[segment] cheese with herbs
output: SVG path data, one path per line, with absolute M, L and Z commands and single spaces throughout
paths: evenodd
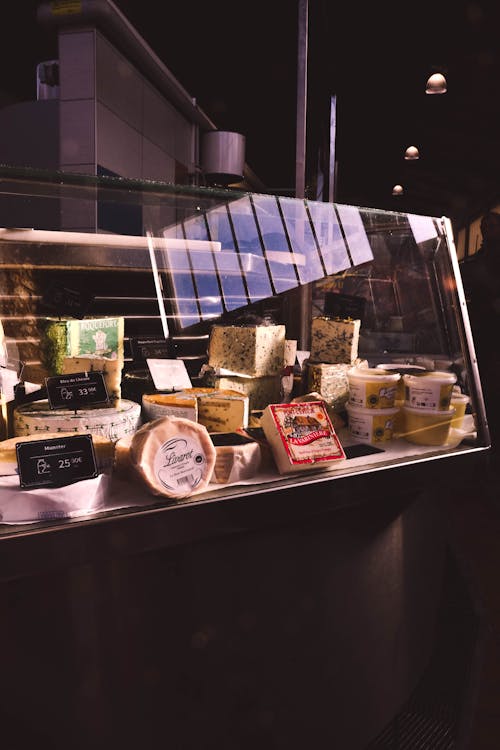
M 141 423 L 141 405 L 134 402 L 122 399 L 112 406 L 105 405 L 101 406 L 83 407 L 77 411 L 68 409 L 51 409 L 47 400 L 43 400 L 22 404 L 14 409 L 13 418 L 14 436 L 33 435 L 39 435 L 43 437 L 44 433 L 58 433 L 62 432 L 79 433 L 89 432 L 94 435 L 100 435 L 114 441 L 127 434 L 135 432 Z
M 145 394 L 142 398 L 144 418 L 150 420 L 165 416 L 174 416 L 192 420 L 205 426 L 209 432 L 230 432 L 247 426 L 249 415 L 249 397 L 234 390 L 210 388 L 187 389 L 171 394 Z
M 281 375 L 272 375 L 253 378 L 222 376 L 214 376 L 215 387 L 221 390 L 230 390 L 240 392 L 249 398 L 249 410 L 262 410 L 270 403 L 277 403 L 281 401 Z
M 206 489 L 212 476 L 216 458 L 216 450 L 205 427 L 190 420 L 167 416 L 148 422 L 137 431 L 132 438 L 129 451 L 130 461 L 133 471 L 149 492 L 153 494 L 175 499 L 185 498 L 196 492 Z
M 334 364 L 338 363 L 353 364 L 358 356 L 358 347 L 361 321 L 350 319 L 336 319 L 325 317 L 317 317 L 312 319 L 311 326 L 311 339 L 310 362 L 318 363 Z
M 294 403 L 269 405 L 264 411 L 261 420 L 261 426 L 270 445 L 276 465 L 280 474 L 285 474 L 314 469 L 326 469 L 346 459 L 344 451 L 327 413 L 326 406 L 323 402 Z
M 230 326 L 214 325 L 210 334 L 208 352 L 208 363 L 212 368 L 228 370 L 234 373 L 259 377 L 280 374 L 283 368 L 285 359 L 285 325 Z

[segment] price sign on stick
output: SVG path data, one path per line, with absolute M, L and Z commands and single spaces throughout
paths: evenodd
M 21 489 L 33 489 L 47 487 L 61 487 L 85 479 L 96 478 L 98 475 L 91 433 L 78 435 L 16 443 L 16 452 Z

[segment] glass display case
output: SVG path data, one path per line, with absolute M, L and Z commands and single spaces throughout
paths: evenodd
M 21 532 L 26 522 L 40 530 L 118 515 L 190 506 L 312 485 L 319 495 L 338 481 L 408 467 L 419 469 L 433 461 L 482 454 L 490 445 L 480 380 L 450 224 L 447 219 L 236 191 L 1 167 L 0 174 L 0 316 L 2 327 L 2 426 L 0 496 L 3 536 Z M 131 451 L 135 433 L 165 416 L 189 419 L 213 442 L 203 481 L 199 484 L 184 476 L 176 479 L 187 491 L 162 491 L 150 480 L 147 463 L 156 460 Z M 35 459 L 17 444 L 37 441 L 44 451 L 57 444 L 58 434 L 91 434 L 90 475 L 74 473 L 76 455 L 72 440 L 61 455 L 73 468 L 66 473 L 50 468 L 46 484 L 38 469 L 23 482 Z M 309 453 L 301 442 L 305 429 L 307 445 L 334 438 L 336 451 Z M 91 398 L 97 386 L 88 372 L 98 372 L 106 390 L 104 398 Z M 212 397 L 226 393 L 232 401 L 220 406 Z M 85 330 L 94 343 L 90 349 L 81 346 Z M 229 340 L 220 349 L 214 329 Z M 292 450 L 288 435 L 293 422 L 296 439 Z M 278 450 L 285 450 L 285 465 L 277 457 Z M 65 386 L 66 401 L 55 398 Z M 226 410 L 221 421 L 216 408 Z

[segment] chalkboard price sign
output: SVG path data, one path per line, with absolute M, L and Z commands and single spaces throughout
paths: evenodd
M 109 398 L 104 379 L 103 373 L 98 371 L 93 371 L 50 377 L 45 379 L 50 409 L 75 409 L 96 404 L 109 403 Z
M 16 443 L 16 452 L 21 489 L 33 489 L 47 487 L 61 487 L 85 479 L 94 478 L 98 476 L 95 456 L 91 434 L 78 434 L 78 435 Z

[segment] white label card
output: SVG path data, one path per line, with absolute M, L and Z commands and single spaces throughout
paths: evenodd
M 168 359 L 146 359 L 156 390 L 182 390 L 186 388 L 191 388 L 192 386 L 184 361 L 176 359 L 172 360 Z

